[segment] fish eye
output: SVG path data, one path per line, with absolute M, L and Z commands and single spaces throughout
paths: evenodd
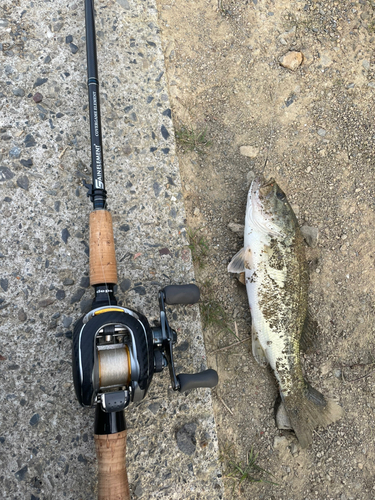
M 284 192 L 280 190 L 279 189 L 276 193 L 277 198 L 281 200 L 284 200 L 286 197 Z

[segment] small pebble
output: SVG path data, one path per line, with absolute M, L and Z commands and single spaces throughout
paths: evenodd
M 240 149 L 240 154 L 244 156 L 252 158 L 256 158 L 259 152 L 259 150 L 257 147 L 251 146 L 241 146 Z
M 9 152 L 9 156 L 12 158 L 18 159 L 20 157 L 21 153 L 21 149 L 19 147 L 15 146 Z
M 31 417 L 31 418 L 29 422 L 31 426 L 37 426 L 40 420 L 40 417 L 38 413 L 37 413 L 35 414 Z
M 25 91 L 23 89 L 15 88 L 17 89 L 13 89 L 13 94 L 16 96 L 20 97 L 24 97 L 25 95 Z
M 68 239 L 70 236 L 70 234 L 67 228 L 65 228 L 62 230 L 61 237 L 62 239 L 65 244 L 66 244 Z
M 280 62 L 281 66 L 282 66 L 292 71 L 295 71 L 302 64 L 303 60 L 303 54 L 300 52 L 294 51 L 290 51 L 292 52 L 289 52 L 281 58 L 279 62 Z
M 339 379 L 342 377 L 342 371 L 339 369 L 335 369 L 333 372 L 334 376 Z
M 311 248 L 315 248 L 317 246 L 318 242 L 318 228 L 311 227 L 307 226 L 302 226 L 301 228 L 301 232 L 306 242 Z
M 24 310 L 22 308 L 18 310 L 18 317 L 19 321 L 23 322 L 26 321 L 27 317 L 27 316 Z
M 42 102 L 43 98 L 42 94 L 37 92 L 33 97 L 33 99 L 35 103 L 39 103 Z
M 28 190 L 29 186 L 29 180 L 27 176 L 22 176 L 17 179 L 17 185 L 21 188 L 25 190 Z

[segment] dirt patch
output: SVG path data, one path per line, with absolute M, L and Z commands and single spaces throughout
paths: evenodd
M 177 0 L 158 4 L 175 130 L 187 140 L 179 142 L 178 151 L 189 227 L 194 236 L 197 278 L 203 289 L 202 317 L 206 318 L 205 337 L 210 365 L 219 371 L 220 383 L 214 392 L 215 414 L 222 453 L 226 455 L 229 445 L 239 461 L 244 462 L 251 448 L 259 453 L 258 464 L 273 474 L 272 481 L 279 484 L 245 482 L 232 491 L 232 480 L 226 479 L 228 498 L 349 499 L 370 499 L 375 497 L 374 437 L 375 385 L 374 359 L 375 355 L 374 325 L 375 246 L 374 156 L 375 136 L 374 103 L 375 81 L 373 49 L 375 37 L 375 2 L 254 0 L 241 2 Z M 276 430 L 272 408 L 278 389 L 272 373 L 258 366 L 252 356 L 249 338 L 251 322 L 245 288 L 226 271 L 228 262 L 242 246 L 242 235 L 229 230 L 228 223 L 243 224 L 249 180 L 260 173 L 275 177 L 293 205 L 300 224 L 317 228 L 319 232 L 317 248 L 307 248 L 310 271 L 310 307 L 320 326 L 317 351 L 304 356 L 304 369 L 311 384 L 325 394 L 338 399 L 346 411 L 344 418 L 327 429 L 315 431 L 313 446 L 307 450 L 301 450 L 293 434 Z M 302 63 L 294 72 L 280 65 L 282 58 L 290 51 L 302 53 Z M 205 144 L 195 141 L 203 131 Z

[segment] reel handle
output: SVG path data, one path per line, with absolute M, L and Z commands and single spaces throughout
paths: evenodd
M 188 284 L 186 285 L 168 285 L 163 289 L 165 297 L 165 303 L 170 305 L 177 304 L 194 304 L 198 302 L 200 298 L 200 290 L 196 285 L 192 284 Z
M 180 374 L 177 376 L 180 386 L 179 391 L 182 392 L 193 389 L 198 388 L 210 388 L 215 387 L 218 383 L 218 375 L 216 371 L 212 369 L 207 369 L 207 370 L 194 374 Z
M 130 492 L 128 482 L 126 467 L 126 430 L 113 434 L 102 435 L 94 434 L 98 466 L 98 500 L 130 500 Z

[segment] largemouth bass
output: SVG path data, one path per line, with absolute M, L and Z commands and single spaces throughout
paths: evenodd
M 248 194 L 244 235 L 244 246 L 233 258 L 228 267 L 228 271 L 236 273 L 244 272 L 247 292 L 252 318 L 252 348 L 255 359 L 262 365 L 270 365 L 274 372 L 279 385 L 281 399 L 290 422 L 302 448 L 307 447 L 312 441 L 312 433 L 314 428 L 320 425 L 325 426 L 339 419 L 342 414 L 342 408 L 332 400 L 326 398 L 306 381 L 303 374 L 300 358 L 300 345 L 310 336 L 315 325 L 308 312 L 308 286 L 309 278 L 303 238 L 295 215 L 284 193 L 273 178 L 266 182 L 256 179 L 252 183 Z

